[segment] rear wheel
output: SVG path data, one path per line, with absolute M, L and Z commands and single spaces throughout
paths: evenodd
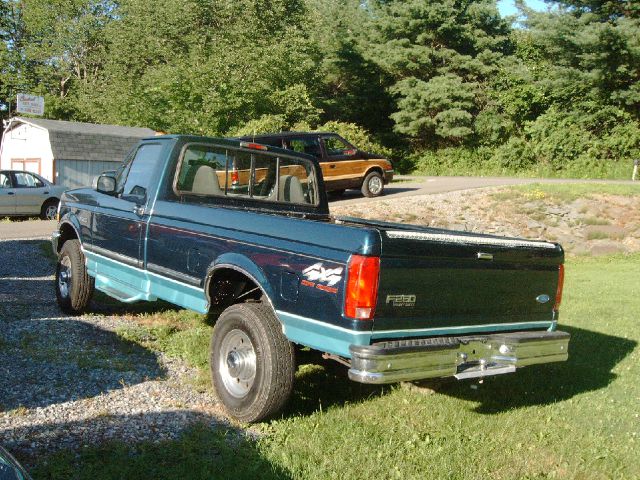
M 55 220 L 57 216 L 58 204 L 59 202 L 56 200 L 47 200 L 43 205 L 41 209 L 41 213 L 40 215 L 41 219 L 46 220 Z
M 78 315 L 85 309 L 89 302 L 94 291 L 94 279 L 87 274 L 84 262 L 84 256 L 81 249 L 79 241 L 74 239 L 66 241 L 62 247 L 56 269 L 55 281 L 56 295 L 57 302 L 61 310 L 67 314 Z
M 225 409 L 230 415 L 243 422 L 255 422 L 266 418 L 278 412 L 288 400 L 292 391 L 296 364 L 293 346 L 284 336 L 279 322 L 269 306 L 261 303 L 244 303 L 230 306 L 222 312 L 215 326 L 211 341 L 210 364 L 214 389 Z
M 361 188 L 362 194 L 366 197 L 376 197 L 382 194 L 384 190 L 384 181 L 382 176 L 378 171 L 373 171 L 368 174 L 365 178 Z

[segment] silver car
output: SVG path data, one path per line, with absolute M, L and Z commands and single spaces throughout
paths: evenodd
M 55 185 L 35 173 L 15 170 L 0 170 L 0 217 L 9 216 L 39 216 L 43 219 L 51 220 L 56 218 L 59 200 L 66 187 Z

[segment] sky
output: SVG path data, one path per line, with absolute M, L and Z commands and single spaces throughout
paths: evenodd
M 514 0 L 498 0 L 498 8 L 500 13 L 503 17 L 517 13 L 517 11 L 514 4 Z M 535 10 L 542 11 L 546 10 L 546 6 L 543 0 L 525 0 L 526 5 Z

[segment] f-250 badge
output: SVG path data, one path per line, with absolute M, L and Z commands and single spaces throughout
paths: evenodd
M 339 283 L 342 279 L 343 267 L 331 269 L 324 268 L 323 263 L 319 262 L 304 269 L 302 273 L 305 279 L 301 281 L 302 285 L 310 287 L 331 293 L 337 293 L 337 288 L 333 287 L 335 285 Z
M 416 302 L 416 295 L 405 295 L 400 294 L 396 295 L 387 295 L 386 300 L 386 304 L 391 304 L 395 307 L 414 307 Z

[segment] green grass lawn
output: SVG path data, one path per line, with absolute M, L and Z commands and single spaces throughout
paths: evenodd
M 110 444 L 84 450 L 79 454 L 64 451 L 41 461 L 34 472 L 35 479 L 133 479 L 288 478 L 517 479 L 571 479 L 640 478 L 640 265 L 640 255 L 590 259 L 572 259 L 567 263 L 565 292 L 561 314 L 562 327 L 572 334 L 569 362 L 525 368 L 514 374 L 473 382 L 431 384 L 436 390 L 408 385 L 378 387 L 350 383 L 339 369 L 308 364 L 300 368 L 293 400 L 281 418 L 252 427 L 248 436 L 240 426 L 211 430 L 202 426 L 191 429 L 178 441 L 134 445 Z M 147 317 L 143 325 L 120 333 L 124 336 L 183 358 L 206 369 L 206 361 L 200 350 L 206 346 L 211 328 L 202 317 L 189 315 L 187 322 L 196 331 L 171 327 L 171 318 L 162 325 L 163 314 L 154 314 L 159 326 Z

